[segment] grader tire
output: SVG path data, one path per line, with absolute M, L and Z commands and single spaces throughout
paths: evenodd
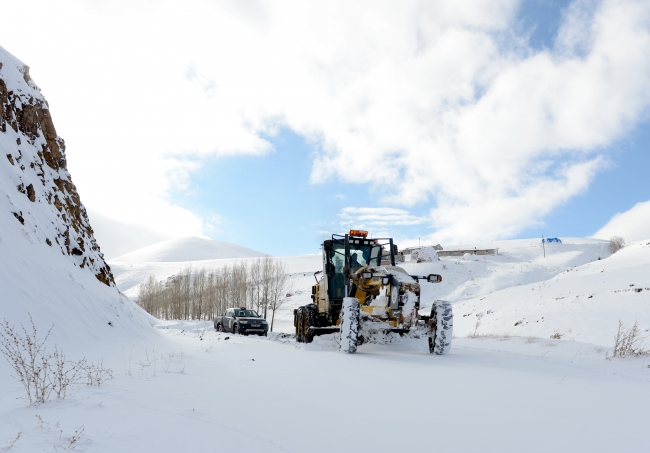
M 319 315 L 318 307 L 314 304 L 310 304 L 305 307 L 303 318 L 303 338 L 305 343 L 312 343 L 314 336 L 314 332 L 309 330 L 310 327 L 318 327 L 318 313 Z
M 354 298 L 344 298 L 340 318 L 341 316 L 340 331 L 340 344 L 339 351 L 343 353 L 356 353 L 359 333 L 360 307 L 360 303 L 358 299 Z
M 449 354 L 452 342 L 453 328 L 453 312 L 451 303 L 441 300 L 436 300 L 432 307 L 430 321 L 430 328 L 428 337 L 429 349 L 430 354 L 443 355 Z
M 304 342 L 303 335 L 303 324 L 305 307 L 303 306 L 298 308 L 294 320 L 294 324 L 296 327 L 296 342 Z

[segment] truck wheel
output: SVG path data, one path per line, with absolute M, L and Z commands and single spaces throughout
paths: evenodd
M 346 297 L 344 298 L 340 316 L 340 346 L 339 351 L 343 353 L 355 353 L 357 349 L 359 325 L 360 313 L 360 303 L 358 299 Z
M 219 332 L 223 332 L 223 328 L 221 323 L 219 323 L 218 325 L 217 323 L 216 330 Z
M 239 328 L 238 324 L 234 323 L 233 325 L 232 332 L 234 334 L 238 334 L 239 332 Z
M 453 312 L 451 303 L 441 300 L 436 300 L 432 306 L 428 337 L 429 349 L 430 354 L 443 355 L 449 354 L 451 346 L 453 331 Z

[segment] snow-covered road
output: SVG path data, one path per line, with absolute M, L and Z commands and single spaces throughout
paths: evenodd
M 3 392 L 0 447 L 22 432 L 14 451 L 51 451 L 64 448 L 75 430 L 84 425 L 76 451 L 109 452 L 172 452 L 201 450 L 244 452 L 352 452 L 443 451 L 466 452 L 577 452 L 646 451 L 650 436 L 647 427 L 647 402 L 650 398 L 650 359 L 605 360 L 605 351 L 597 346 L 568 341 L 517 338 L 457 338 L 450 356 L 429 356 L 424 339 L 403 338 L 390 345 L 362 345 L 356 355 L 339 354 L 334 338 L 322 337 L 310 345 L 296 345 L 292 339 L 244 337 L 214 332 L 208 322 L 165 323 L 159 327 L 164 336 L 151 350 L 135 345 L 115 370 L 120 376 L 99 388 L 82 388 L 71 398 L 28 407 L 15 399 L 21 392 L 16 384 Z

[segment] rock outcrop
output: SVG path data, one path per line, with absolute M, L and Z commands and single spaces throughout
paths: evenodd
M 29 74 L 29 68 L 0 46 L 0 148 L 6 157 L 0 157 L 0 190 L 7 199 L 9 212 L 0 215 L 14 215 L 16 228 L 22 228 L 32 241 L 39 240 L 46 247 L 57 247 L 78 266 L 91 272 L 104 284 L 114 287 L 114 279 L 96 241 L 85 209 L 67 168 L 64 140 L 58 136 L 50 114 L 49 106 Z

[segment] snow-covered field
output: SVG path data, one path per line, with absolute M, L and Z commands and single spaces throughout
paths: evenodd
M 445 258 L 431 263 L 404 264 L 413 274 L 440 273 L 445 280 L 440 284 L 423 284 L 423 306 L 438 298 L 454 302 L 455 336 L 450 356 L 430 356 L 425 338 L 395 336 L 390 344 L 363 344 L 355 355 L 340 354 L 335 335 L 319 337 L 310 345 L 296 344 L 292 337 L 292 309 L 308 302 L 314 272 L 321 267 L 319 255 L 283 258 L 291 274 L 294 294 L 279 312 L 274 333 L 268 339 L 216 333 L 208 321 L 159 322 L 136 308 L 131 300 L 111 292 L 56 254 L 44 260 L 39 272 L 66 283 L 48 293 L 35 285 L 13 286 L 13 299 L 30 301 L 25 307 L 14 306 L 8 314 L 20 322 L 25 308 L 38 313 L 37 323 L 44 328 L 54 323 L 53 337 L 72 358 L 104 359 L 117 376 L 99 387 L 81 387 L 69 398 L 27 406 L 19 383 L 9 377 L 9 367 L 0 362 L 0 449 L 22 434 L 10 451 L 61 451 L 70 446 L 70 438 L 83 427 L 74 451 L 103 452 L 181 451 L 202 450 L 249 452 L 414 451 L 576 452 L 645 451 L 650 440 L 646 403 L 650 396 L 650 357 L 605 360 L 620 318 L 629 325 L 637 318 L 644 331 L 649 325 L 650 283 L 646 269 L 650 258 L 650 241 L 633 244 L 611 257 L 604 241 L 571 238 L 547 248 L 545 258 L 538 240 L 498 242 L 499 256 Z M 110 263 L 118 285 L 131 298 L 137 294 L 137 285 L 151 273 L 161 280 L 188 266 L 188 262 Z M 217 268 L 237 260 L 192 261 L 193 268 Z M 25 280 L 26 263 L 2 281 Z M 22 238 L 25 263 L 37 256 Z M 118 327 L 107 327 L 104 318 L 117 321 Z M 564 334 L 561 340 L 548 338 L 556 332 Z M 86 294 L 89 309 L 79 308 Z M 482 315 L 476 329 L 477 313 Z
M 603 347 L 563 340 L 511 338 L 456 339 L 451 356 L 430 356 L 422 339 L 403 338 L 390 345 L 363 345 L 355 356 L 338 353 L 334 338 L 322 337 L 310 345 L 296 345 L 292 340 L 275 337 L 262 339 L 215 333 L 207 322 L 167 322 L 157 326 L 162 338 L 137 345 L 112 361 L 120 376 L 98 388 L 84 388 L 68 399 L 30 406 L 19 400 L 20 388 L 3 378 L 0 442 L 9 442 L 19 431 L 23 434 L 11 451 L 62 451 L 76 430 L 84 429 L 75 451 L 130 452 L 157 451 L 315 452 L 394 451 L 515 452 L 577 452 L 646 451 L 650 435 L 647 429 L 647 402 L 650 397 L 650 370 L 644 359 L 606 361 Z

